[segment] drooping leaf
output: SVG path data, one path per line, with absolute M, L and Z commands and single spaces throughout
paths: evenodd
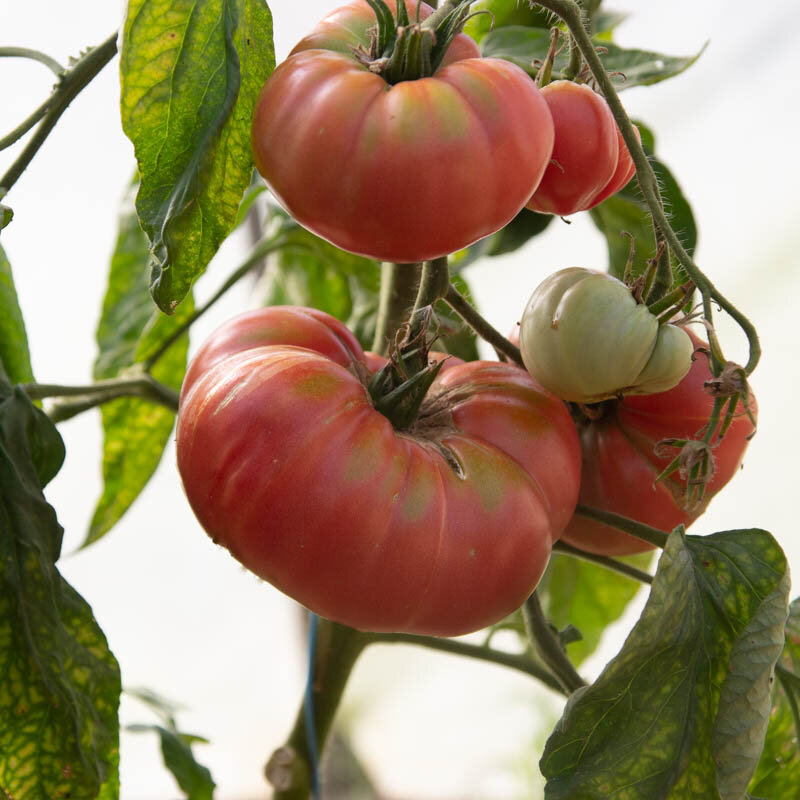
M 678 75 L 690 67 L 700 57 L 705 47 L 693 56 L 678 57 L 642 50 L 621 48 L 604 38 L 597 42 L 606 51 L 599 54 L 604 67 L 615 83 L 618 91 L 642 85 L 650 85 Z M 538 67 L 534 65 L 534 60 L 543 61 L 546 57 L 551 42 L 548 29 L 519 26 L 499 27 L 490 32 L 482 39 L 481 48 L 483 56 L 501 58 L 514 63 L 532 75 L 536 74 Z M 554 80 L 561 77 L 569 62 L 569 49 L 564 47 L 555 59 L 552 74 Z
M 123 129 L 134 144 L 142 184 L 135 204 L 151 245 L 151 291 L 158 306 L 167 313 L 172 313 L 233 227 L 242 196 L 249 185 L 253 166 L 250 145 L 250 126 L 258 93 L 274 67 L 271 14 L 263 0 L 207 0 L 201 4 L 189 0 L 129 0 L 121 44 L 121 102 Z
M 768 697 L 772 668 L 782 646 L 789 580 L 785 557 L 774 539 L 764 530 L 727 531 L 706 537 L 686 536 L 679 528 L 671 534 L 661 558 L 646 608 L 620 651 L 592 685 L 572 694 L 561 720 L 548 741 L 539 766 L 547 779 L 545 800 L 616 798 L 620 800 L 654 800 L 701 797 L 735 800 L 743 797 L 761 751 L 769 712 Z
M 172 317 L 166 316 L 154 308 L 148 289 L 148 244 L 133 208 L 134 185 L 123 201 L 119 221 L 119 232 L 111 263 L 107 288 L 97 332 L 99 353 L 95 364 L 94 375 L 96 379 L 109 379 L 131 371 L 144 362 L 164 340 L 184 322 L 194 308 L 190 294 Z M 105 404 L 101 408 L 103 431 L 103 491 L 94 512 L 85 544 L 96 541 L 112 528 L 139 495 L 156 469 L 171 432 L 175 416 L 173 410 L 143 399 L 125 396 Z M 154 366 L 152 372 L 154 377 L 177 391 L 180 387 L 186 367 L 188 337 L 184 336 L 167 350 Z
M 101 791 L 110 800 L 118 783 L 118 706 L 120 690 L 119 668 L 87 603 L 61 576 L 55 565 L 60 553 L 63 531 L 41 488 L 57 472 L 64 457 L 63 442 L 49 419 L 31 403 L 22 391 L 0 380 L 0 687 L 0 796 L 20 800 L 51 798 L 94 800 Z
M 800 597 L 791 602 L 789 617 L 785 627 L 784 648 L 779 664 L 782 669 L 778 674 L 772 692 L 772 705 L 764 749 L 756 771 L 748 789 L 753 796 L 779 800 L 795 797 L 800 782 L 800 680 L 791 678 L 787 673 L 800 677 Z
M 560 630 L 572 624 L 580 633 L 582 638 L 569 645 L 567 652 L 574 664 L 578 665 L 596 649 L 607 626 L 618 619 L 642 586 L 634 579 L 620 575 L 605 568 L 567 555 L 553 554 L 544 576 L 538 587 L 542 605 L 548 619 Z M 623 559 L 641 569 L 646 569 L 652 560 L 651 552 Z
M 18 301 L 10 264 L 1 245 L 0 247 L 0 375 L 4 371 L 11 383 L 22 383 L 32 381 L 33 377 L 26 331 L 22 314 Z
M 622 232 L 628 232 L 634 239 L 635 251 L 631 274 L 635 277 L 643 273 L 649 260 L 655 255 L 656 247 L 652 221 L 635 177 L 625 188 L 590 211 L 593 222 L 606 237 L 609 253 L 609 272 L 619 279 L 623 278 L 631 242 Z M 652 132 L 643 124 L 637 121 L 645 151 L 648 155 L 659 184 L 663 203 L 671 224 L 689 255 L 694 253 L 697 242 L 697 229 L 691 208 L 670 170 L 653 155 L 654 139 Z M 686 280 L 686 276 L 673 255 L 672 260 L 673 282 L 679 284 Z

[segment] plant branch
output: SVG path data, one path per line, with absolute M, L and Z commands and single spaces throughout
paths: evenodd
M 661 530 L 615 513 L 594 508 L 579 504 L 575 510 L 575 514 L 612 527 L 643 540 L 655 546 L 663 549 L 667 542 L 668 534 Z
M 379 306 L 375 332 L 371 349 L 378 354 L 385 354 L 389 344 L 402 323 L 406 321 L 410 311 L 414 306 L 419 287 L 421 264 L 400 264 L 384 262 L 381 267 Z
M 50 108 L 53 101 L 52 96 L 47 98 L 44 102 L 16 127 L 4 137 L 0 138 L 0 150 L 5 149 L 14 143 L 23 136 L 38 122 L 42 119 Z
M 497 330 L 491 326 L 459 292 L 451 284 L 444 299 L 475 332 L 497 350 L 508 357 L 519 366 L 523 366 L 520 350 Z
M 174 411 L 178 411 L 178 393 L 161 383 L 145 372 L 134 376 L 125 376 L 81 386 L 30 383 L 21 387 L 32 400 L 51 398 L 72 398 L 67 402 L 56 402 L 48 415 L 55 422 L 64 421 L 84 411 L 121 397 L 137 397 L 157 403 Z
M 726 299 L 690 257 L 671 225 L 664 210 L 655 174 L 643 148 L 637 138 L 615 88 L 598 55 L 589 35 L 584 27 L 580 8 L 574 0 L 537 0 L 538 4 L 554 12 L 564 20 L 591 71 L 613 114 L 634 162 L 639 183 L 643 196 L 654 221 L 681 265 L 703 295 L 706 318 L 711 321 L 711 303 L 712 299 L 736 321 L 746 335 L 750 349 L 748 361 L 744 368 L 747 375 L 751 374 L 759 361 L 761 350 L 755 326 L 730 302 Z M 722 366 L 724 362 L 716 365 L 715 375 Z
M 588 552 L 575 547 L 565 542 L 556 541 L 553 546 L 553 551 L 557 552 L 600 565 L 608 569 L 643 583 L 652 584 L 654 578 L 651 574 L 625 562 L 609 557 Z
M 50 56 L 40 51 L 22 47 L 10 47 L 0 47 L 0 57 L 14 57 L 25 58 L 37 61 L 48 67 L 59 79 L 66 71 L 60 63 Z
M 27 167 L 42 145 L 63 113 L 72 101 L 91 81 L 113 57 L 117 51 L 117 32 L 83 55 L 68 71 L 62 72 L 59 83 L 50 99 L 50 104 L 29 142 L 0 180 L 0 190 L 9 191 Z
M 439 651 L 467 657 L 514 669 L 542 681 L 548 688 L 565 695 L 564 688 L 551 672 L 532 659 L 524 655 L 504 652 L 480 645 L 476 645 L 454 639 L 403 633 L 388 633 L 386 634 L 371 634 L 369 641 L 376 644 L 394 644 L 398 643 L 416 645 Z
M 579 675 L 564 650 L 557 636 L 546 619 L 536 591 L 534 591 L 528 598 L 522 608 L 523 616 L 529 637 L 545 663 L 554 673 L 567 695 L 586 685 L 585 681 Z

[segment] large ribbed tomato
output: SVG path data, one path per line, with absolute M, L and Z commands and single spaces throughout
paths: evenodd
M 586 85 L 560 79 L 541 89 L 554 121 L 555 133 L 552 159 L 537 189 L 527 204 L 527 208 L 537 212 L 565 216 L 594 207 L 624 187 L 635 173 L 635 166 L 606 100 Z
M 343 249 L 385 261 L 414 262 L 450 254 L 500 229 L 520 211 L 539 183 L 553 147 L 553 125 L 546 103 L 527 74 L 505 60 L 480 58 L 476 44 L 462 33 L 456 36 L 434 76 L 390 84 L 355 57 L 356 48 L 367 49 L 376 16 L 364 0 L 354 0 L 323 19 L 274 72 L 262 90 L 253 119 L 252 146 L 257 167 L 280 202 L 305 227 Z M 406 1 L 411 19 L 416 17 L 417 2 Z M 421 3 L 420 16 L 426 18 L 432 9 Z
M 661 393 L 609 401 L 599 407 L 600 418 L 584 420 L 579 424 L 583 458 L 580 503 L 619 514 L 667 531 L 679 524 L 688 525 L 702 514 L 711 498 L 720 491 L 739 469 L 753 427 L 741 404 L 729 430 L 713 451 L 715 471 L 700 505 L 689 510 L 685 508 L 686 482 L 676 473 L 654 485 L 654 480 L 677 454 L 677 449 L 656 454 L 654 447 L 663 439 L 693 439 L 709 419 L 714 401 L 702 385 L 711 378 L 706 356 L 697 355 L 688 374 L 674 389 Z M 591 552 L 609 555 L 631 554 L 652 548 L 646 542 L 576 514 L 561 537 L 564 541 Z M 754 416 L 757 412 L 755 398 L 750 396 L 750 409 Z M 700 342 L 692 336 L 695 346 Z
M 309 309 L 267 308 L 234 318 L 211 336 L 195 357 L 182 391 L 177 430 L 178 465 L 191 506 L 207 533 L 255 573 L 322 616 L 362 629 L 453 635 L 475 630 L 499 620 L 521 604 L 540 579 L 552 547 L 573 512 L 579 486 L 580 452 L 574 425 L 561 401 L 540 389 L 524 371 L 504 363 L 474 362 L 452 366 L 437 377 L 413 426 L 400 432 L 373 407 L 364 382 L 368 373 L 359 343 L 336 320 Z

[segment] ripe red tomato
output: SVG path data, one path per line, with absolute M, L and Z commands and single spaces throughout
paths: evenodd
M 584 420 L 580 427 L 583 462 L 579 503 L 617 513 L 667 531 L 679 524 L 689 525 L 702 514 L 711 498 L 730 480 L 739 468 L 753 428 L 741 404 L 737 410 L 738 414 L 722 441 L 712 450 L 717 470 L 706 488 L 702 504 L 688 512 L 685 507 L 686 483 L 677 473 L 654 485 L 653 481 L 678 453 L 676 449 L 662 456 L 655 455 L 654 447 L 661 440 L 671 438 L 694 438 L 709 418 L 714 400 L 703 388 L 703 383 L 711 378 L 706 356 L 698 354 L 689 372 L 679 385 L 667 392 L 608 401 L 602 408 L 603 416 L 595 420 Z M 632 554 L 652 548 L 646 542 L 609 527 L 575 515 L 562 535 L 563 541 L 592 552 L 608 555 Z M 755 398 L 750 397 L 750 407 L 754 416 L 758 413 Z
M 438 376 L 426 397 L 419 418 L 408 430 L 398 431 L 372 405 L 364 384 L 363 352 L 332 319 L 329 336 L 315 329 L 321 349 L 256 342 L 275 340 L 270 329 L 275 313 L 284 321 L 291 309 L 265 309 L 235 318 L 218 330 L 199 352 L 182 393 L 177 428 L 178 465 L 190 503 L 205 530 L 249 569 L 320 615 L 365 630 L 458 635 L 498 621 L 521 604 L 540 579 L 554 542 L 573 513 L 579 485 L 581 452 L 574 426 L 562 402 L 541 390 L 524 371 L 504 363 L 474 362 L 454 366 Z M 321 313 L 294 309 L 299 332 L 285 329 L 289 342 L 306 338 L 306 329 L 320 322 Z M 323 353 L 331 345 L 334 359 Z
M 355 0 L 327 16 L 310 35 L 301 41 L 265 84 L 259 99 L 252 126 L 252 145 L 256 165 L 280 203 L 305 227 L 343 249 L 384 261 L 415 262 L 450 254 L 500 229 L 519 212 L 541 179 L 553 147 L 553 126 L 546 103 L 529 77 L 518 67 L 500 59 L 481 59 L 476 44 L 460 33 L 449 48 L 444 63 L 432 77 L 389 84 L 354 57 L 353 48 L 369 44 L 368 28 L 375 26 L 375 15 L 364 0 Z M 426 18 L 432 9 L 422 3 L 421 16 Z M 413 20 L 417 3 L 406 2 Z
M 542 92 L 552 115 L 555 128 L 555 137 L 551 161 L 538 187 L 526 207 L 537 212 L 565 216 L 594 207 L 624 187 L 635 173 L 635 166 L 605 99 L 586 85 L 560 80 L 544 86 Z

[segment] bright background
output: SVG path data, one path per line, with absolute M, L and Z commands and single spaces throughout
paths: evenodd
M 796 572 L 800 571 L 795 505 L 800 445 L 794 400 L 800 395 L 800 362 L 796 354 L 797 301 L 800 294 L 798 205 L 800 106 L 800 7 L 795 0 L 776 0 L 756 6 L 743 0 L 673 0 L 659 3 L 609 0 L 610 9 L 632 12 L 616 34 L 617 43 L 679 55 L 694 53 L 709 39 L 709 49 L 687 73 L 658 86 L 624 91 L 625 108 L 656 131 L 658 154 L 672 169 L 694 209 L 700 232 L 697 260 L 720 289 L 758 325 L 765 354 L 752 382 L 759 397 L 760 426 L 742 471 L 694 529 L 700 533 L 752 525 L 769 529 L 780 539 Z M 101 486 L 99 413 L 93 411 L 60 426 L 67 445 L 67 464 L 46 492 L 66 530 L 62 573 L 91 604 L 121 665 L 125 687 L 146 686 L 182 704 L 180 727 L 212 739 L 196 753 L 216 777 L 219 800 L 264 797 L 262 765 L 292 726 L 304 681 L 305 659 L 298 607 L 267 585 L 259 582 L 204 536 L 184 501 L 170 446 L 155 478 L 110 536 L 77 554 Z M 356 749 L 386 798 L 528 798 L 544 736 L 559 714 L 559 702 L 509 670 L 397 645 L 368 650 L 352 676 L 340 718 L 349 722 Z M 133 169 L 133 153 L 119 123 L 117 60 L 76 99 L 7 199 L 17 215 L 2 235 L 27 323 L 35 373 L 39 381 L 78 384 L 90 380 L 96 326 L 116 231 L 116 206 Z M 606 267 L 605 244 L 585 214 L 568 226 L 557 222 L 521 252 L 472 266 L 468 275 L 483 313 L 499 330 L 510 330 L 531 290 L 549 273 L 564 266 Z M 63 62 L 85 46 L 98 44 L 122 23 L 123 3 L 110 0 L 0 2 L 0 43 L 41 49 Z M 155 736 L 122 733 L 123 800 L 146 800 L 177 796 L 177 788 L 160 763 Z M 53 77 L 45 67 L 28 60 L 0 60 L 0 134 L 9 131 L 48 95 Z M 279 61 L 318 18 L 340 3 L 334 0 L 271 0 Z M 196 287 L 199 299 L 207 297 L 241 257 L 242 242 L 232 236 Z M 583 671 L 590 678 L 616 652 L 646 597 L 643 592 Z M 195 346 L 217 324 L 251 302 L 242 286 L 192 329 Z M 728 357 L 745 360 L 744 338 L 717 315 Z M 124 697 L 122 723 L 154 721 L 143 705 Z M 21 147 L 16 146 L 0 154 L 1 173 Z

